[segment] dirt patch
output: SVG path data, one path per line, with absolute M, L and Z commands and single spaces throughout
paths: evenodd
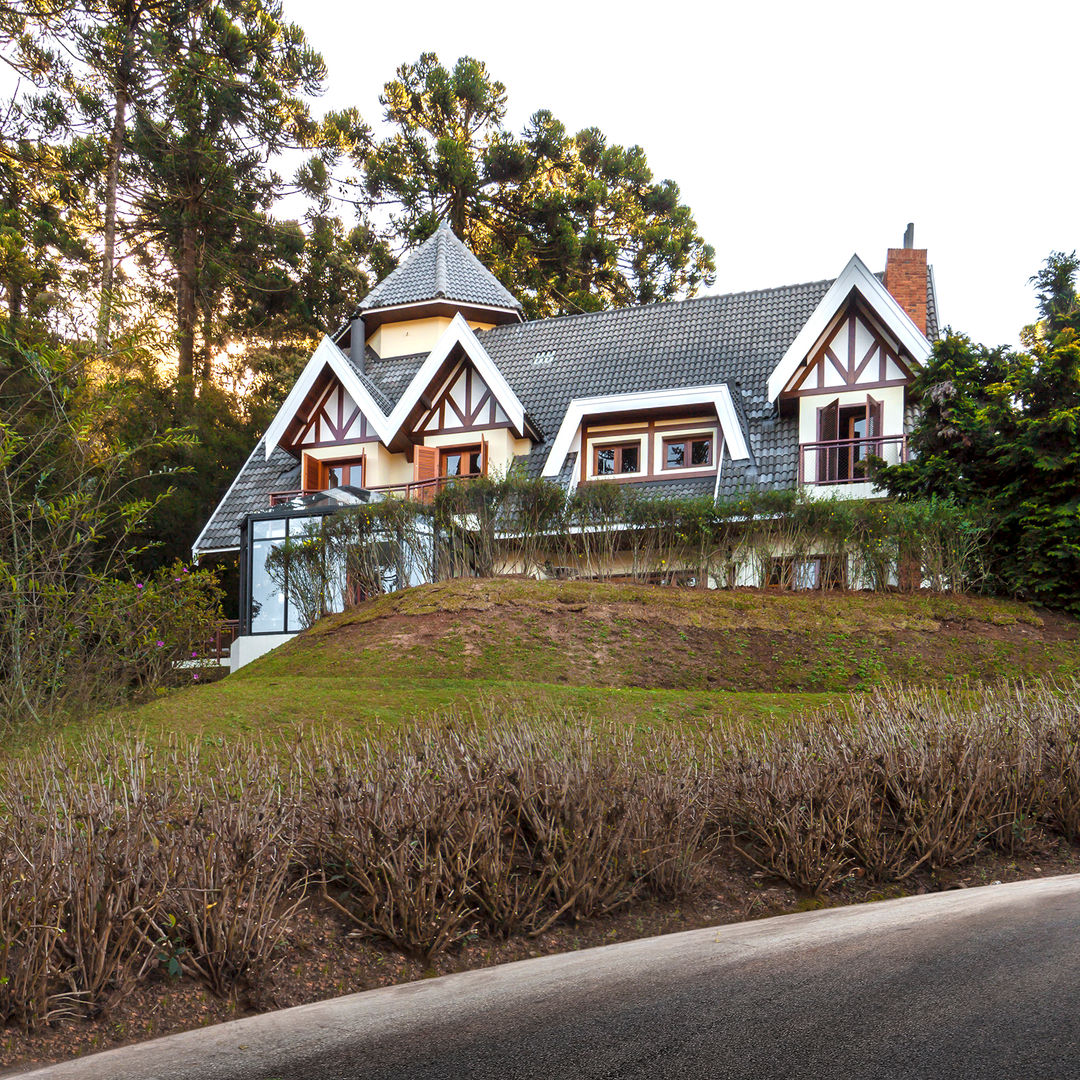
M 1080 624 L 1076 619 L 1011 602 L 937 594 L 780 593 L 764 590 L 701 591 L 608 583 L 568 583 L 497 580 L 446 583 L 379 598 L 344 616 L 325 620 L 281 651 L 273 662 L 287 672 L 346 676 L 376 669 L 390 677 L 504 679 L 598 687 L 791 692 L 847 691 L 896 680 L 941 684 L 960 679 L 1030 678 L 1045 674 L 1067 675 L 1080 671 Z M 258 664 L 244 674 L 257 677 Z
M 782 881 L 752 870 L 733 852 L 719 852 L 708 878 L 693 897 L 682 903 L 642 902 L 611 916 L 572 926 L 560 926 L 537 938 L 502 940 L 476 936 L 426 965 L 361 937 L 329 907 L 314 905 L 305 911 L 287 944 L 272 987 L 257 997 L 242 994 L 231 1002 L 213 997 L 202 984 L 190 979 L 162 976 L 119 1001 L 93 1019 L 60 1023 L 30 1034 L 11 1029 L 0 1030 L 0 1068 L 3 1074 L 275 1009 L 429 977 L 650 936 L 851 903 L 866 902 L 914 894 L 1080 872 L 1080 849 L 1050 836 L 1036 843 L 1032 856 L 1014 859 L 985 853 L 958 871 L 922 874 L 901 885 L 871 886 L 857 871 L 826 895 L 814 898 L 798 892 Z

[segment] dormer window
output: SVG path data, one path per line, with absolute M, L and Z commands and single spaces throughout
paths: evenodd
M 595 448 L 594 474 L 598 476 L 613 476 L 637 473 L 641 471 L 641 444 L 639 440 L 631 443 L 602 445 Z
M 362 458 L 334 461 L 329 461 L 322 463 L 322 481 L 320 486 L 322 490 L 348 486 L 363 487 L 364 473 L 364 462 Z
M 697 468 L 708 468 L 713 464 L 712 437 L 680 437 L 673 439 L 665 439 L 663 443 L 663 468 L 667 470 Z
M 477 476 L 484 472 L 482 446 L 476 446 L 445 448 L 440 451 L 440 476 L 446 477 Z

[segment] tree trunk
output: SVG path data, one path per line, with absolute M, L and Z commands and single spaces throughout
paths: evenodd
M 212 369 L 213 329 L 212 313 L 209 308 L 204 308 L 202 322 L 201 375 L 201 383 L 207 383 L 211 380 Z
M 102 354 L 108 349 L 112 314 L 113 287 L 115 262 L 116 210 L 119 164 L 124 138 L 128 97 L 122 84 L 117 90 L 115 102 L 114 120 L 107 151 L 107 165 L 104 219 L 104 249 L 102 257 L 101 289 L 96 342 L 97 353 Z
M 11 281 L 9 293 L 9 327 L 13 337 L 19 326 L 21 320 L 23 300 L 23 287 L 21 282 Z
M 188 414 L 194 401 L 194 368 L 196 305 L 196 246 L 194 208 L 189 204 L 185 209 L 182 221 L 177 290 L 178 362 L 178 406 L 182 415 Z
M 12 268 L 12 276 L 9 282 L 8 294 L 9 332 L 14 337 L 21 321 L 23 301 L 23 283 L 18 279 L 19 269 L 17 265 Z M 8 188 L 8 198 L 7 203 L 8 209 L 13 210 L 12 219 L 16 221 L 21 221 L 21 195 L 18 185 L 18 181 L 13 175 Z

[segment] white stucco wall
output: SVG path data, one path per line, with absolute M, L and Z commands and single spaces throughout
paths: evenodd
M 295 637 L 294 633 L 272 634 L 249 635 L 236 638 L 230 647 L 229 666 L 230 673 L 235 671 Z

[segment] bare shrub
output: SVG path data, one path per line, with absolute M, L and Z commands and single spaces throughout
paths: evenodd
M 55 1003 L 57 972 L 56 942 L 61 932 L 58 895 L 54 884 L 55 860 L 49 857 L 55 843 L 55 833 L 46 816 L 33 813 L 38 807 L 21 808 L 9 802 L 4 808 L 8 815 L 0 827 L 0 1025 L 17 1024 L 31 1028 L 52 1017 Z
M 788 737 L 774 738 L 767 735 L 745 741 L 725 763 L 719 817 L 726 822 L 737 850 L 755 865 L 786 880 L 796 887 L 818 893 L 826 890 L 848 871 L 851 861 L 849 838 L 855 794 L 842 756 L 819 748 L 815 732 L 807 727 Z
M 128 755 L 123 768 L 116 768 L 111 754 L 102 746 L 103 754 L 86 759 L 87 775 L 78 778 L 62 760 L 44 777 L 57 818 L 58 838 L 54 881 L 62 911 L 62 933 L 57 940 L 58 952 L 63 959 L 63 977 L 75 997 L 92 1012 L 127 993 L 146 972 L 153 958 L 145 933 L 155 918 L 163 895 L 154 880 L 153 866 L 157 858 L 147 825 L 159 796 L 145 792 L 144 757 Z
M 305 807 L 304 856 L 308 866 L 319 877 L 324 896 L 366 932 L 389 942 L 405 952 L 426 958 L 461 939 L 473 926 L 473 904 L 468 885 L 475 858 L 474 851 L 482 826 L 475 795 L 457 782 L 449 755 L 418 738 L 419 745 L 400 745 L 395 753 L 366 744 L 357 752 L 336 743 L 337 760 L 309 756 L 305 764 L 319 778 Z
M 155 836 L 155 876 L 163 898 L 152 928 L 161 957 L 175 959 L 183 970 L 201 977 L 219 997 L 234 994 L 242 987 L 257 999 L 281 957 L 278 948 L 303 897 L 303 884 L 295 879 L 296 808 L 292 792 L 282 784 L 271 756 L 249 749 L 215 760 L 211 768 L 202 767 L 196 754 L 175 760 L 181 796 Z
M 219 994 L 266 994 L 286 936 L 310 883 L 364 932 L 422 958 L 449 948 L 473 933 L 537 935 L 559 922 L 594 918 L 644 896 L 674 901 L 698 889 L 722 839 L 729 838 L 750 864 L 808 891 L 823 892 L 857 869 L 879 882 L 960 864 L 985 848 L 1022 853 L 1050 828 L 1072 842 L 1080 841 L 1080 683 L 947 691 L 888 690 L 777 729 L 642 733 L 624 725 L 596 726 L 572 715 L 520 716 L 499 707 L 403 730 L 377 742 L 306 736 L 289 747 L 264 747 L 241 740 L 204 750 L 195 744 L 154 750 L 110 738 L 92 739 L 76 749 L 48 748 L 0 763 L 0 1023 L 31 1025 L 104 1009 L 153 971 L 191 974 Z

